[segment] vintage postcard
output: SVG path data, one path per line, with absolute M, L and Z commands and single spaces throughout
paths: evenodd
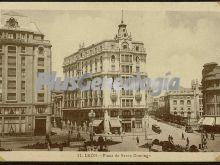
M 84 2 L 78 3 L 18 3 L 0 2 L 0 9 L 0 161 L 9 161 L 127 161 L 131 162 L 146 161 L 220 161 L 220 25 L 220 3 L 215 2 L 203 3 L 196 2 L 192 3 L 134 3 L 112 3 L 88 3 Z

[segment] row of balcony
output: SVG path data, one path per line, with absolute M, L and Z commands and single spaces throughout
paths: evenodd
M 0 42 L 4 44 L 5 43 L 17 43 L 15 44 L 19 43 L 24 44 L 24 43 L 37 44 L 45 44 L 50 45 L 50 41 L 49 40 L 45 40 L 31 39 L 33 40 L 26 39 L 22 39 L 16 38 L 18 39 L 12 38 L 8 38 L 0 37 Z

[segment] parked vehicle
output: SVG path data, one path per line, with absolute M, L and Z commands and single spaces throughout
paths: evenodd
M 158 125 L 154 124 L 152 126 L 152 130 L 155 132 L 160 134 L 162 131 Z
M 191 126 L 189 125 L 187 125 L 185 129 L 185 132 L 189 133 L 193 133 L 193 130 Z

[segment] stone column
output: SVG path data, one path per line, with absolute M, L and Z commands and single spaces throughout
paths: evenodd
M 21 133 L 21 116 L 19 116 L 19 133 Z
M 46 118 L 46 132 L 48 135 L 51 131 L 51 116 L 48 115 Z
M 60 98 L 60 100 L 59 113 L 59 114 L 62 119 L 62 98 Z
M 2 117 L 2 137 L 4 137 L 4 117 Z

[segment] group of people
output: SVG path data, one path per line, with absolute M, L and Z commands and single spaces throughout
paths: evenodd
M 207 145 L 207 141 L 209 138 L 208 134 L 205 130 L 203 134 L 202 132 L 202 147 L 203 149 L 207 149 L 208 148 Z M 211 139 L 214 140 L 215 139 L 214 134 L 215 133 L 211 133 Z
M 88 151 L 94 151 L 98 150 L 101 151 L 108 150 L 108 149 L 107 145 L 108 141 L 106 137 L 104 139 L 103 136 L 99 136 L 97 140 L 93 139 L 94 138 L 90 139 L 90 143 L 86 144 L 85 142 L 85 147 L 87 150 Z

